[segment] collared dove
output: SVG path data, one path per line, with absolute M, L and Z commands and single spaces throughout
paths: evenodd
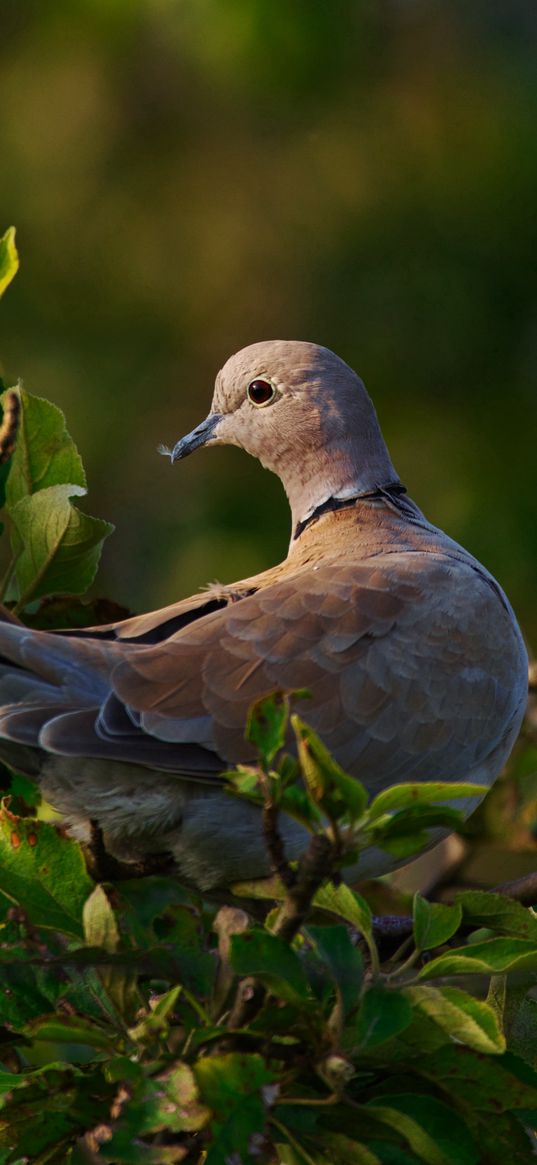
M 375 792 L 394 782 L 461 778 L 489 785 L 502 769 L 520 727 L 527 699 L 527 656 L 515 616 L 499 584 L 472 556 L 426 519 L 399 483 L 363 382 L 344 362 L 327 349 L 305 342 L 274 341 L 251 345 L 231 358 L 218 375 L 209 417 L 168 451 L 174 463 L 204 445 L 237 444 L 282 479 L 292 511 L 292 537 L 287 557 L 280 565 L 231 585 L 218 586 L 156 612 L 104 627 L 61 633 L 36 632 L 10 622 L 0 624 L 0 747 L 8 762 L 39 776 L 45 797 L 64 814 L 76 836 L 86 837 L 90 819 L 99 823 L 108 851 L 131 861 L 151 853 L 172 853 L 179 878 L 208 892 L 269 873 L 257 807 L 228 795 L 218 775 L 229 766 L 255 759 L 243 733 L 249 704 L 271 690 L 307 687 L 312 693 L 303 713 L 341 765 Z M 281 826 L 290 859 L 304 850 L 307 837 L 298 823 L 287 816 Z M 390 859 L 374 852 L 360 870 L 365 877 L 385 871 Z

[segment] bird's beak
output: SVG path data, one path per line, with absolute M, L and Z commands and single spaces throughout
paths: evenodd
M 180 439 L 171 450 L 163 446 L 159 447 L 160 452 L 170 457 L 172 464 L 177 461 L 186 457 L 197 449 L 210 442 L 214 437 L 216 428 L 222 419 L 222 415 L 215 413 L 211 413 L 205 420 L 187 435 Z

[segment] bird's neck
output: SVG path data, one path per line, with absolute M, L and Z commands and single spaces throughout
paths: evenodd
M 278 472 L 284 485 L 291 509 L 293 531 L 300 527 L 323 506 L 331 501 L 337 502 L 358 497 L 380 488 L 385 488 L 399 481 L 384 443 L 377 447 L 373 455 L 366 445 L 351 434 L 347 442 L 340 443 L 332 450 L 321 449 L 322 456 L 311 450 L 296 459 L 286 472 L 288 466 L 278 465 Z

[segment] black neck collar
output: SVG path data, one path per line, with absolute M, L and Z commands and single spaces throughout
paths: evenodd
M 297 524 L 293 534 L 293 541 L 299 538 L 304 531 L 326 513 L 332 512 L 354 506 L 358 500 L 385 500 L 393 503 L 399 497 L 407 492 L 406 487 L 399 482 L 394 482 L 381 487 L 359 493 L 347 498 L 339 498 L 331 497 L 321 504 L 305 519 Z

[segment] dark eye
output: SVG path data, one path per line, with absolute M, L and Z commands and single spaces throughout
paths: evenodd
M 247 391 L 248 398 L 255 406 L 263 406 L 273 401 L 276 395 L 276 390 L 272 383 L 264 379 L 254 379 L 248 386 Z

